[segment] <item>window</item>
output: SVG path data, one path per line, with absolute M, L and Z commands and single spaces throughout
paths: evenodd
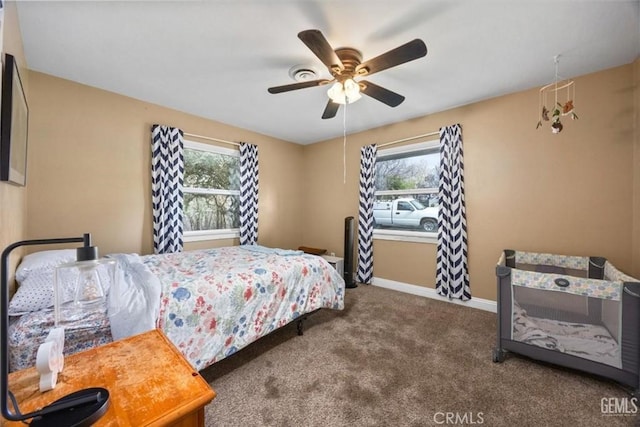
M 239 200 L 240 196 L 239 161 L 239 151 L 190 141 L 184 141 L 184 209 L 183 213 L 184 231 L 184 241 L 191 241 L 239 237 Z
M 379 239 L 425 242 L 436 242 L 437 234 L 438 202 L 438 194 L 440 163 L 439 141 L 432 141 L 379 150 L 377 154 L 374 211 L 374 238 Z
M 402 211 L 413 211 L 412 205 L 408 202 L 404 201 L 399 201 L 397 205 L 397 210 Z

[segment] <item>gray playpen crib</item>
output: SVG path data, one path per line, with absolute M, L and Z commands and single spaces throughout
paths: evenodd
M 507 351 L 513 352 L 538 360 L 583 371 L 611 379 L 632 388 L 635 395 L 639 395 L 640 321 L 640 281 L 622 273 L 603 257 L 579 257 L 504 250 L 496 268 L 498 317 L 497 328 L 497 345 L 493 352 L 493 362 L 502 362 Z

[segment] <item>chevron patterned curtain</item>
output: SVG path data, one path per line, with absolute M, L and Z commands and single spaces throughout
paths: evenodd
M 458 124 L 451 126 L 440 128 L 440 145 L 441 167 L 439 185 L 439 218 L 436 279 L 436 291 L 441 295 L 454 299 L 469 300 L 471 296 L 467 263 L 467 236 L 463 170 L 463 156 L 461 126 Z
M 242 142 L 240 145 L 240 227 L 240 245 L 249 245 L 256 244 L 258 239 L 258 192 L 259 188 L 258 147 L 252 144 Z
M 373 277 L 373 210 L 375 186 L 375 173 L 377 146 L 374 144 L 361 147 L 360 170 L 359 207 L 358 230 L 358 263 L 356 280 L 360 283 L 370 284 Z
M 177 128 L 159 125 L 152 125 L 152 193 L 154 240 L 154 252 L 157 254 L 183 251 L 183 223 L 182 219 L 183 209 L 183 185 L 184 171 L 183 148 L 183 131 Z

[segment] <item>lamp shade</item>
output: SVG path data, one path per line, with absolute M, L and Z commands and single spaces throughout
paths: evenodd
M 68 322 L 73 322 L 89 314 L 95 310 L 106 310 L 107 294 L 115 279 L 116 259 L 98 259 L 94 260 L 79 261 L 62 264 L 56 268 L 54 290 L 55 326 L 62 326 Z

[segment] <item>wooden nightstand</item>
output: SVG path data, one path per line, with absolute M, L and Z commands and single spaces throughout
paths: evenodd
M 9 374 L 9 387 L 16 397 L 22 413 L 27 413 L 46 405 L 72 392 L 89 387 L 104 387 L 110 392 L 109 408 L 104 416 L 97 421 L 96 426 L 204 426 L 204 408 L 216 395 L 207 383 L 191 366 L 172 343 L 157 329 L 66 357 L 63 371 L 59 376 L 55 389 L 44 393 L 39 392 L 39 375 L 34 367 Z M 1 425 L 25 427 L 23 423 L 2 421 Z

